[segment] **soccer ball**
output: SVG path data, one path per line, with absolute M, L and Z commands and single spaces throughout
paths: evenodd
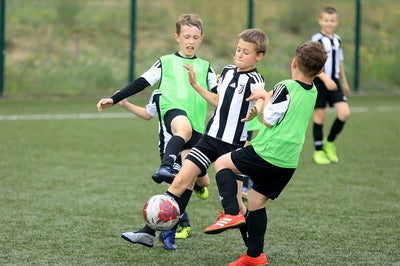
M 163 231 L 169 230 L 175 226 L 178 223 L 180 212 L 178 204 L 173 197 L 163 194 L 152 196 L 147 202 L 146 202 L 143 209 L 143 213 L 144 219 L 147 225 L 153 229 Z

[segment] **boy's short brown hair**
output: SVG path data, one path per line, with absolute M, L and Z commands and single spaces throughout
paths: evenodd
M 262 53 L 265 55 L 266 51 L 267 53 L 268 43 L 268 39 L 264 32 L 258 29 L 247 29 L 242 32 L 238 35 L 240 39 L 247 42 L 255 44 L 255 49 L 257 53 L 257 54 Z
M 188 26 L 194 26 L 201 30 L 201 35 L 203 35 L 203 23 L 200 17 L 196 14 L 184 14 L 180 15 L 176 23 L 176 33 L 179 35 L 181 32 L 181 26 L 185 25 Z
M 324 8 L 323 8 L 321 12 L 321 17 L 323 13 L 324 15 L 324 13 L 332 15 L 333 14 L 337 14 L 337 12 L 335 8 L 329 6 Z
M 327 59 L 327 52 L 323 44 L 319 42 L 308 41 L 299 45 L 296 50 L 295 57 L 297 61 L 297 65 L 300 71 L 306 76 L 313 77 L 318 74 L 323 67 Z

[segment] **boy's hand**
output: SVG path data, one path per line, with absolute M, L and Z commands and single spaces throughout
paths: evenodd
M 343 83 L 342 86 L 344 95 L 347 97 L 348 97 L 350 93 L 350 89 L 348 84 L 347 83 Z
M 110 98 L 103 98 L 105 99 L 101 99 L 97 104 L 97 108 L 99 113 L 101 113 L 103 109 L 105 109 L 113 106 L 113 100 Z
M 191 65 L 187 63 L 188 64 L 182 66 L 188 70 L 189 79 L 190 85 L 191 83 L 192 87 L 195 87 L 197 84 L 196 75 L 194 71 L 192 66 Z
M 262 98 L 265 99 L 267 95 L 268 97 L 268 92 L 267 92 L 263 89 L 255 89 L 251 95 L 246 99 L 246 101 L 250 101 L 255 100 Z
M 255 118 L 256 116 L 257 118 L 258 112 L 257 107 L 254 105 L 250 110 L 246 116 L 245 118 L 241 119 L 241 122 L 247 122 Z
M 327 79 L 329 80 L 324 81 L 325 85 L 327 89 L 327 90 L 332 91 L 336 91 L 337 89 L 337 84 L 331 79 Z

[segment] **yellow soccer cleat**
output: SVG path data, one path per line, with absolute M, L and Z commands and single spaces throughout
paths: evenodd
M 319 151 L 315 151 L 313 156 L 314 162 L 320 165 L 326 165 L 331 163 L 331 162 L 328 158 L 323 150 L 317 150 Z
M 336 151 L 336 149 L 333 142 L 330 142 L 325 139 L 323 144 L 323 148 L 322 148 L 325 153 L 327 158 L 332 162 L 334 163 L 338 163 L 339 161 Z

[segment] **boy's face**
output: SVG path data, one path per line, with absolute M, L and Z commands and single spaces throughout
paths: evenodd
M 181 25 L 181 33 L 178 35 L 176 32 L 174 35 L 176 40 L 179 44 L 180 48 L 178 53 L 182 56 L 187 58 L 191 58 L 195 56 L 195 53 L 199 47 L 200 43 L 202 42 L 203 36 L 202 34 L 201 36 L 201 30 L 194 26 L 183 25 L 182 27 Z
M 242 72 L 245 71 L 251 70 L 255 68 L 255 64 L 263 58 L 264 54 L 262 53 L 257 54 L 254 44 L 240 39 L 238 42 L 234 58 L 235 65 L 238 67 L 238 71 Z
M 330 35 L 334 32 L 334 30 L 338 24 L 337 14 L 332 14 L 322 13 L 321 17 L 319 19 L 319 23 L 321 27 L 321 31 L 323 34 Z

